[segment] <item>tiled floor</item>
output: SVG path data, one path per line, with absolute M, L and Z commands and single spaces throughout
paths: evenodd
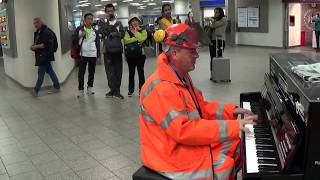
M 0 66 L 0 174 L 0 180 L 36 180 L 40 179 L 55 180 L 72 180 L 81 179 L 88 180 L 103 179 L 114 180 L 118 179 L 129 180 L 132 174 L 140 165 L 140 153 L 138 116 L 139 112 L 138 107 L 139 100 L 138 96 L 122 100 L 108 99 L 103 96 L 107 90 L 107 82 L 104 69 L 101 65 L 97 67 L 95 86 L 95 95 L 81 99 L 77 99 L 77 71 L 73 72 L 70 78 L 62 87 L 62 93 L 47 95 L 44 90 L 38 98 L 34 98 L 26 89 L 22 88 L 4 75 L 4 67 Z M 240 92 L 258 91 L 263 81 L 264 72 L 268 70 L 268 53 L 283 52 L 287 50 L 246 47 L 234 47 L 226 50 L 226 56 L 231 58 L 232 83 L 228 84 L 215 84 L 209 81 L 209 52 L 202 52 L 197 63 L 197 68 L 192 74 L 193 80 L 197 87 L 203 91 L 206 98 L 210 100 L 216 99 L 238 102 Z M 125 62 L 121 93 L 127 94 L 128 70 Z M 149 58 L 146 63 L 145 72 L 148 77 L 155 68 L 155 58 Z M 293 49 L 289 51 L 303 51 L 309 56 L 317 58 L 317 54 L 299 49 Z

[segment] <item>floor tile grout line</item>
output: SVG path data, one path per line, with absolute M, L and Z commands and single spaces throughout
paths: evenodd
M 23 120 L 41 140 L 43 143 L 47 145 L 49 149 L 57 155 L 57 158 L 58 156 L 68 168 L 72 170 L 76 175 L 77 176 L 81 179 L 81 177 L 77 175 L 75 171 L 73 171 L 74 170 L 70 167 L 69 167 L 63 159 L 48 145 L 50 144 L 48 144 L 43 140 L 41 136 L 39 136 L 38 132 L 35 131 L 31 125 L 30 127 L 30 124 L 22 117 L 21 117 Z M 46 178 L 43 173 L 39 170 L 36 164 L 33 164 L 35 163 L 31 161 L 30 157 L 28 157 L 28 161 L 29 159 L 33 165 L 40 174 L 41 175 L 43 179 L 47 179 Z M 18 113 L 20 117 L 21 116 L 20 113 L 17 112 L 17 115 Z M 56 129 L 55 126 L 54 128 Z
M 0 160 L 6 172 L 6 174 L 9 178 L 11 180 L 11 177 L 8 171 L 6 166 L 5 166 L 3 161 L 1 156 L 0 159 Z

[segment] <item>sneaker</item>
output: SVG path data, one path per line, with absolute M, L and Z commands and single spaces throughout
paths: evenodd
M 87 90 L 87 94 L 90 95 L 92 95 L 96 93 L 92 90 L 93 88 L 92 87 L 88 87 Z
M 35 97 L 38 97 L 38 90 L 37 92 L 34 88 L 31 92 L 31 95 Z
M 46 93 L 51 94 L 60 92 L 60 89 L 59 89 L 54 88 L 50 90 Z
M 112 96 L 119 99 L 124 99 L 124 96 L 119 93 L 115 94 Z
M 77 98 L 81 98 L 84 97 L 85 93 L 84 94 L 84 90 L 79 90 L 79 95 L 78 93 Z
M 132 97 L 133 95 L 132 91 L 131 93 L 130 91 L 128 94 L 128 97 Z
M 106 95 L 106 98 L 112 98 L 113 96 L 113 92 L 109 91 L 110 92 L 106 93 L 105 97 Z

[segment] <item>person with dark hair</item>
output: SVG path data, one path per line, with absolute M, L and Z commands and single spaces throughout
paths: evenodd
M 129 86 L 128 97 L 129 97 L 133 96 L 134 90 L 135 69 L 137 68 L 139 79 L 139 95 L 140 93 L 141 88 L 145 81 L 144 70 L 144 66 L 146 58 L 143 46 L 143 44 L 146 40 L 148 35 L 147 36 L 147 31 L 139 27 L 143 23 L 137 14 L 131 14 L 129 17 L 128 21 L 129 25 L 129 30 L 125 32 L 124 41 L 124 43 L 126 47 L 126 54 L 129 71 Z
M 181 22 L 181 20 L 178 14 L 174 20 L 173 18 L 173 24 L 180 24 Z
M 174 23 L 173 22 L 171 15 L 171 11 L 172 9 L 170 4 L 163 4 L 162 7 L 162 12 L 161 10 L 162 16 L 159 20 L 159 23 L 160 29 L 165 30 Z M 163 44 L 159 43 L 159 53 L 162 53 L 163 52 L 162 45 Z
M 314 28 L 316 39 L 316 47 L 317 45 L 316 49 L 316 52 L 320 51 L 319 50 L 319 45 L 320 29 L 320 16 L 318 12 L 316 16 L 316 17 L 313 18 L 312 21 L 314 24 Z
M 37 97 L 42 85 L 44 79 L 45 73 L 48 73 L 53 83 L 53 85 L 54 89 L 48 93 L 52 93 L 59 92 L 60 90 L 60 86 L 59 81 L 56 74 L 53 69 L 50 61 L 54 61 L 54 53 L 56 50 L 54 46 L 55 46 L 55 36 L 53 31 L 45 25 L 41 19 L 41 18 L 38 17 L 33 19 L 33 24 L 36 30 L 36 32 L 34 32 L 34 42 L 32 46 L 30 48 L 35 54 L 35 66 L 38 66 L 38 78 L 35 86 L 32 92 L 33 96 Z
M 210 52 L 211 61 L 210 62 L 210 71 L 212 71 L 212 61 L 214 57 L 222 57 L 222 53 L 225 47 L 225 33 L 227 24 L 227 20 L 224 14 L 224 12 L 222 8 L 215 8 L 214 11 L 214 17 L 210 18 L 209 19 L 210 22 L 209 22 L 211 30 L 211 37 L 212 45 L 209 46 Z M 216 54 L 217 50 L 218 48 L 218 54 Z
M 106 20 L 101 25 L 98 33 L 102 35 L 103 39 L 104 48 L 103 46 L 104 55 L 104 59 L 105 69 L 108 81 L 108 85 L 111 90 L 105 96 L 109 98 L 112 97 L 120 99 L 124 99 L 123 95 L 120 93 L 120 89 L 123 69 L 123 60 L 122 58 L 123 48 L 121 39 L 124 37 L 124 29 L 122 23 L 118 21 L 115 15 L 115 8 L 112 3 L 105 5 L 105 10 Z
M 84 15 L 84 25 L 79 31 L 79 35 L 80 55 L 79 63 L 78 80 L 79 84 L 78 87 L 79 93 L 77 97 L 79 98 L 84 96 L 84 76 L 86 71 L 86 67 L 88 63 L 88 73 L 89 71 L 87 86 L 87 94 L 89 95 L 93 95 L 94 91 L 92 90 L 93 86 L 96 63 L 96 62 L 100 57 L 100 42 L 98 34 L 96 32 L 93 27 L 93 15 L 92 13 L 88 13 Z
M 194 21 L 193 14 L 191 11 L 189 13 L 188 11 L 187 19 L 186 17 L 185 24 L 186 24 L 190 26 Z

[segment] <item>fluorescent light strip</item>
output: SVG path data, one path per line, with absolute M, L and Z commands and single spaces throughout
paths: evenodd
M 89 1 L 87 0 L 82 0 L 78 2 L 79 4 L 84 3 Z
M 130 3 L 131 6 L 141 6 L 143 4 L 137 3 Z
M 147 3 L 147 5 L 151 6 L 156 5 L 156 3 Z
M 101 7 L 102 5 L 101 4 L 97 4 L 97 5 L 94 6 L 96 7 Z

